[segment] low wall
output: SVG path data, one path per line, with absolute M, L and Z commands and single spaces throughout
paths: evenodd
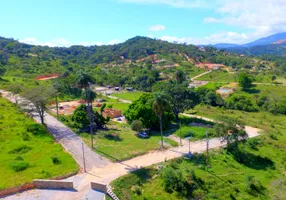
M 107 193 L 107 185 L 98 183 L 91 182 L 91 188 L 94 190 L 101 191 L 99 192 Z
M 34 180 L 33 183 L 35 184 L 36 188 L 41 189 L 74 189 L 74 186 L 72 181 L 66 181 L 50 180 Z
M 36 188 L 34 187 L 36 186 L 32 183 L 28 184 L 26 184 L 19 186 L 8 188 L 1 190 L 0 191 L 0 198 L 2 198 L 2 197 L 16 193 L 22 192 L 28 190 Z

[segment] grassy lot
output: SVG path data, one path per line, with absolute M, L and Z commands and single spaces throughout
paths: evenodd
M 144 94 L 144 92 L 136 91 L 132 92 L 126 92 L 113 94 L 111 95 L 122 99 L 123 99 L 131 101 L 133 101 L 137 100 L 140 96 Z
M 96 148 L 95 151 L 110 159 L 114 161 L 119 160 L 124 160 L 140 155 L 147 153 L 148 151 L 156 149 L 160 147 L 160 134 L 152 134 L 149 138 L 145 139 L 140 138 L 136 136 L 136 132 L 132 131 L 129 126 L 130 125 L 115 123 L 117 122 L 110 122 L 108 126 L 109 130 L 102 130 L 98 131 L 95 137 L 95 144 Z M 80 134 L 80 137 L 84 140 L 86 144 L 90 145 L 90 135 L 86 134 Z M 176 142 L 169 139 L 165 139 L 165 143 L 167 143 L 172 146 L 177 146 Z
M 266 85 L 262 85 L 258 84 L 260 85 L 255 85 L 255 86 L 245 91 L 242 91 L 239 87 L 236 92 L 237 93 L 247 94 L 252 96 L 254 96 L 252 97 L 259 96 L 268 96 L 279 98 L 286 97 L 286 87 L 284 86 Z
M 192 67 L 189 71 L 188 69 L 189 77 L 192 78 L 196 76 L 205 72 L 207 71 L 204 69 L 203 69 L 196 67 Z
M 198 78 L 197 80 L 211 81 L 214 82 L 236 82 L 236 75 L 234 74 L 229 73 L 226 71 L 219 70 L 215 70 L 210 73 Z
M 185 117 L 186 116 L 180 116 L 181 124 L 181 130 L 179 124 L 175 125 L 174 126 L 171 130 L 172 131 L 165 131 L 168 132 L 170 134 L 174 134 L 177 136 L 182 138 L 191 137 L 191 139 L 195 141 L 198 140 L 204 139 L 206 135 L 206 131 L 208 128 L 209 137 L 213 137 L 213 130 L 212 125 L 213 127 L 214 123 L 205 121 L 201 119 Z M 197 123 L 201 125 L 207 125 L 210 127 L 192 126 L 189 124 L 192 123 Z
M 207 85 L 201 86 L 209 89 L 211 89 L 216 90 L 225 85 L 224 83 L 208 82 L 210 83 L 205 84 Z
M 1 174 L 0 189 L 6 188 L 32 182 L 33 179 L 50 178 L 69 174 L 77 171 L 78 167 L 76 163 L 70 155 L 64 151 L 60 144 L 55 143 L 53 137 L 46 131 L 44 127 L 35 123 L 25 115 L 19 111 L 17 107 L 3 98 L 0 98 L 0 149 L 1 147 L 0 156 L 0 170 Z
M 195 155 L 191 160 L 184 158 L 160 164 L 179 172 L 182 173 L 182 177 L 185 178 L 188 184 L 192 184 L 193 192 L 185 196 L 180 192 L 172 191 L 166 192 L 163 186 L 164 180 L 162 175 L 164 170 L 155 166 L 140 170 L 120 178 L 112 182 L 115 193 L 122 199 L 163 199 L 217 199 L 285 199 L 286 179 L 285 175 L 286 171 L 286 158 L 285 154 L 286 144 L 286 116 L 277 116 L 267 113 L 262 112 L 258 113 L 249 113 L 238 111 L 227 110 L 204 106 L 199 106 L 193 111 L 197 114 L 215 119 L 222 114 L 229 116 L 238 117 L 249 125 L 255 126 L 264 130 L 264 134 L 257 138 L 250 139 L 246 142 L 242 142 L 236 147 L 228 151 L 225 149 L 215 151 L 211 151 L 209 160 L 210 168 L 206 168 L 204 155 Z

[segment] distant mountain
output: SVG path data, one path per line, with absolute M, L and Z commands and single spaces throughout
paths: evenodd
M 219 49 L 230 48 L 238 47 L 240 45 L 228 43 L 221 43 L 213 45 L 215 47 Z
M 244 47 L 248 47 L 259 46 L 264 45 L 277 44 L 277 41 L 279 45 L 280 44 L 279 41 L 284 41 L 285 43 L 286 37 L 286 32 L 282 32 L 284 33 L 279 33 L 266 37 L 259 39 L 253 42 L 242 45 L 240 46 Z
M 253 55 L 257 56 L 262 55 L 274 55 L 278 56 L 282 55 L 286 55 L 286 32 L 282 32 L 284 33 L 278 33 L 267 37 L 261 38 L 252 42 L 246 44 L 240 45 L 224 43 L 213 45 L 212 46 L 217 48 L 219 49 L 223 49 L 233 53 L 249 55 Z
M 246 48 L 250 47 L 259 46 L 275 44 L 286 44 L 286 32 L 282 32 L 284 33 L 278 33 L 267 37 L 261 38 L 252 42 L 245 44 L 241 45 L 229 43 L 221 43 L 213 45 L 209 45 L 215 47 L 219 49 L 237 48 L 242 48 L 242 47 Z

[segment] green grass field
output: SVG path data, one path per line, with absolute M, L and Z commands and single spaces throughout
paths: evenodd
M 210 73 L 205 75 L 198 78 L 197 80 L 205 81 L 220 82 L 236 82 L 236 75 L 234 74 L 229 73 L 226 71 L 219 70 L 215 70 Z
M 196 67 L 192 67 L 189 71 L 188 69 L 189 77 L 192 78 L 196 76 L 205 72 L 207 71 L 204 69 L 203 69 Z
M 235 92 L 240 93 L 248 94 L 252 96 L 269 96 L 279 98 L 286 97 L 286 88 L 285 86 L 281 86 L 277 85 L 278 86 L 272 85 L 262 85 L 258 84 L 260 85 L 253 85 L 255 86 L 245 91 L 243 91 L 240 89 L 239 89 Z
M 257 138 L 250 139 L 246 142 L 242 142 L 236 147 L 229 151 L 223 149 L 215 151 L 211 151 L 209 160 L 210 168 L 206 169 L 204 155 L 199 155 L 194 157 L 190 160 L 186 158 L 179 159 L 160 164 L 181 172 L 188 182 L 195 185 L 191 195 L 187 197 L 175 191 L 166 192 L 163 187 L 163 181 L 161 168 L 154 166 L 131 173 L 112 182 L 113 191 L 122 199 L 133 199 L 137 200 L 150 199 L 167 200 L 184 199 L 250 199 L 285 199 L 286 179 L 285 175 L 286 171 L 286 158 L 285 154 L 286 144 L 286 116 L 280 115 L 273 115 L 265 112 L 253 113 L 221 109 L 208 106 L 198 106 L 192 112 L 202 116 L 206 116 L 215 119 L 221 115 L 237 117 L 243 121 L 248 125 L 254 126 L 264 130 L 263 134 Z
M 109 130 L 108 131 L 102 130 L 98 131 L 95 137 L 95 143 L 96 149 L 95 151 L 110 159 L 114 161 L 119 160 L 124 160 L 140 155 L 147 153 L 148 151 L 158 149 L 160 146 L 160 134 L 151 135 L 148 139 L 144 139 L 137 137 L 135 132 L 130 129 L 129 125 L 116 123 L 117 122 L 110 122 L 108 126 Z M 86 144 L 90 145 L 90 135 L 86 134 L 80 134 L 80 137 L 84 140 Z M 165 139 L 165 142 L 172 146 L 176 146 L 177 144 L 176 142 L 169 139 Z
M 132 92 L 128 92 L 120 93 L 113 94 L 111 95 L 125 100 L 134 101 L 138 99 L 139 97 L 140 99 L 140 96 L 144 94 L 144 92 L 136 91 Z
M 34 179 L 45 179 L 65 175 L 72 173 L 77 172 L 78 168 L 77 164 L 69 154 L 64 151 L 60 144 L 55 143 L 53 137 L 47 132 L 43 126 L 39 125 L 34 122 L 21 112 L 13 104 L 2 98 L 0 98 L 0 149 L 1 147 L 0 156 L 0 172 L 1 174 L 0 189 L 2 189 L 20 185 L 26 183 L 30 183 Z

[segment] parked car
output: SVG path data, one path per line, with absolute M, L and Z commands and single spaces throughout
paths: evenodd
M 139 132 L 138 135 L 138 137 L 144 138 L 148 138 L 148 134 L 145 132 Z

